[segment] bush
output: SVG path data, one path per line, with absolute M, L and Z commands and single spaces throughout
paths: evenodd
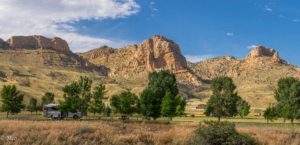
M 224 122 L 219 122 L 209 121 L 211 122 L 206 122 L 203 124 L 201 123 L 195 132 L 192 138 L 191 143 L 193 145 L 255 145 L 259 144 L 255 139 L 247 135 L 241 134 L 236 131 L 234 123 Z

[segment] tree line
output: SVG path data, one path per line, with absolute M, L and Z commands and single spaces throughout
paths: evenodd
M 66 85 L 62 89 L 63 93 L 63 99 L 59 101 L 59 110 L 65 112 L 75 112 L 80 111 L 86 116 L 89 111 L 95 115 L 96 113 L 108 115 L 112 112 L 119 114 L 125 119 L 133 114 L 139 114 L 143 116 L 147 119 L 152 119 L 154 120 L 160 117 L 167 117 L 171 119 L 175 116 L 180 116 L 184 114 L 186 103 L 185 99 L 179 95 L 176 79 L 175 75 L 169 71 L 163 70 L 164 71 L 150 73 L 148 77 L 149 77 L 148 85 L 139 96 L 136 95 L 128 90 L 116 95 L 111 96 L 109 100 L 110 101 L 109 105 L 104 105 L 103 99 L 106 92 L 105 89 L 105 85 L 101 83 L 97 84 L 93 89 L 92 87 L 93 81 L 87 77 L 82 77 L 78 80 Z M 24 95 L 20 93 L 14 85 L 3 86 L 1 91 L 2 105 L 0 111 L 7 112 L 7 116 L 10 114 L 16 114 L 25 109 L 25 105 L 23 102 Z M 54 93 L 47 92 L 42 98 L 41 104 L 39 106 L 36 98 L 31 98 L 26 108 L 31 112 L 36 112 L 42 108 L 45 104 L 54 103 Z

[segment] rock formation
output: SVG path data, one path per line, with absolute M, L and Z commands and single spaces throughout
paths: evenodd
M 181 53 L 178 45 L 172 41 L 162 36 L 156 35 L 138 45 L 132 45 L 124 48 L 116 49 L 111 48 L 106 46 L 81 54 L 80 55 L 87 59 L 94 64 L 106 66 L 109 70 L 109 75 L 113 77 L 123 77 L 127 79 L 132 79 L 138 77 L 146 79 L 149 72 L 161 70 L 169 70 L 176 74 L 179 79 L 188 83 L 195 85 L 199 85 L 201 81 L 189 70 L 187 66 L 187 62 L 185 58 Z
M 253 49 L 250 53 L 250 54 L 247 55 L 246 60 L 250 62 L 251 63 L 262 63 L 266 62 L 277 63 L 286 63 L 285 61 L 280 59 L 279 54 L 275 49 L 267 48 L 263 46 L 257 46 L 257 47 Z
M 10 49 L 50 49 L 61 52 L 70 52 L 69 46 L 68 45 L 66 41 L 60 38 L 56 37 L 52 39 L 47 38 L 42 36 L 35 35 L 33 36 L 14 36 L 10 37 L 7 41 L 8 47 Z M 1 44 L 1 40 L 0 42 Z

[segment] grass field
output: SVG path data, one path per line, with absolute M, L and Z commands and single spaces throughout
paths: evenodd
M 165 118 L 161 118 L 156 121 L 143 121 L 141 117 L 133 116 L 125 123 L 119 120 L 119 116 L 111 117 L 102 117 L 98 116 L 94 117 L 91 114 L 89 117 L 78 120 L 66 119 L 68 120 L 53 120 L 42 117 L 39 111 L 37 115 L 26 112 L 21 113 L 21 114 L 9 116 L 8 120 L 3 112 L 0 115 L 0 144 L 10 145 L 11 144 L 21 145 L 42 144 L 82 144 L 91 145 L 95 144 L 114 145 L 128 145 L 133 144 L 146 145 L 150 144 L 161 145 L 171 145 L 175 144 L 182 145 L 188 145 L 194 131 L 199 123 L 208 120 L 217 120 L 214 118 L 201 116 L 199 117 L 176 117 L 170 122 Z M 237 118 L 222 119 L 235 123 L 239 132 L 248 134 L 254 137 L 263 144 L 276 145 L 300 145 L 300 125 L 299 121 L 294 124 L 286 123 L 284 125 L 283 120 L 278 120 L 267 124 L 265 119 L 258 117 L 243 118 L 245 119 Z

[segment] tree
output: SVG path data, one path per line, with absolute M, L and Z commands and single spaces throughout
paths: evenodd
M 251 107 L 248 102 L 244 100 L 241 98 L 239 98 L 237 102 L 237 109 L 238 113 L 242 119 L 245 115 L 246 116 L 250 113 L 250 109 Z
M 31 98 L 29 102 L 29 105 L 27 106 L 27 110 L 31 112 L 32 115 L 32 112 L 36 112 L 37 114 L 38 108 L 37 103 L 37 99 L 33 98 Z
M 87 115 L 88 107 L 92 94 L 91 95 L 91 90 L 92 80 L 87 77 L 85 77 L 81 76 L 78 82 L 77 82 L 79 86 L 80 90 L 79 97 L 80 95 L 80 105 L 79 109 L 83 114 Z
M 105 92 L 105 86 L 102 84 L 98 84 L 95 88 L 93 93 L 92 96 L 92 97 L 89 104 L 88 110 L 94 114 L 95 117 L 95 113 L 102 113 L 102 112 L 104 108 L 104 104 L 102 100 L 104 96 Z
M 43 106 L 47 104 L 54 103 L 54 97 L 55 95 L 51 92 L 46 92 L 42 98 L 42 101 L 41 106 Z
M 81 105 L 81 98 L 79 97 L 80 93 L 80 86 L 75 82 L 74 82 L 70 84 L 65 86 L 63 89 L 64 95 L 63 94 L 64 101 L 60 101 L 59 109 L 62 111 L 67 112 L 77 112 L 79 109 Z
M 220 121 L 221 117 L 231 117 L 237 115 L 237 102 L 239 97 L 235 91 L 236 87 L 233 82 L 232 78 L 221 76 L 223 77 L 217 77 L 213 79 L 211 84 L 212 96 L 209 98 L 205 112 L 206 116 L 213 116 L 218 118 L 218 121 Z
M 110 117 L 111 115 L 112 109 L 108 106 L 107 105 L 104 109 L 104 112 L 105 116 Z
M 63 94 L 64 101 L 60 101 L 60 110 L 68 112 L 75 112 L 80 111 L 83 115 L 87 115 L 88 108 L 90 100 L 92 95 L 91 90 L 92 80 L 86 77 L 80 77 L 80 79 L 76 82 L 70 83 L 72 84 L 67 85 L 63 88 L 64 96 Z
M 122 119 L 123 117 L 125 118 L 133 114 L 135 111 L 138 104 L 138 97 L 134 94 L 128 91 L 126 91 L 117 96 L 116 95 L 111 98 L 111 105 L 115 110 L 118 113 L 122 114 Z
M 140 106 L 142 115 L 146 117 L 147 118 L 152 117 L 154 120 L 161 116 L 161 111 L 162 103 L 163 99 L 167 92 L 168 92 L 173 96 L 177 96 L 179 91 L 178 90 L 175 75 L 169 71 L 165 70 L 162 70 L 164 71 L 150 73 L 148 79 L 148 84 L 144 91 L 141 93 L 140 98 Z
M 268 124 L 270 120 L 271 121 L 276 120 L 278 115 L 275 107 L 273 106 L 269 106 L 265 111 L 263 115 L 264 117 L 267 121 Z
M 167 117 L 169 117 L 170 120 L 172 120 L 172 117 L 179 115 L 182 115 L 184 112 L 186 103 L 185 102 L 182 98 L 182 97 L 178 95 L 176 96 L 171 96 L 173 95 L 169 92 L 167 92 L 163 99 L 161 106 L 161 112 L 162 116 Z
M 19 113 L 25 106 L 23 103 L 23 99 L 24 95 L 20 93 L 17 89 L 15 85 L 7 85 L 9 86 L 4 86 L 2 90 L 1 91 L 2 104 L 1 109 L 3 112 L 7 112 L 7 118 L 10 113 L 13 114 Z
M 178 94 L 176 98 L 175 98 L 177 102 L 176 113 L 177 116 L 181 116 L 185 114 L 184 111 L 185 113 L 186 101 L 180 96 Z
M 277 106 L 276 106 L 278 113 L 278 115 L 286 120 L 286 119 L 290 119 L 293 124 L 294 120 L 295 119 L 299 119 L 300 117 L 300 112 L 299 114 L 300 108 L 300 83 L 298 79 L 291 77 L 287 77 L 289 78 L 283 78 L 278 81 L 278 86 L 276 91 L 275 92 L 275 97 L 277 101 Z

